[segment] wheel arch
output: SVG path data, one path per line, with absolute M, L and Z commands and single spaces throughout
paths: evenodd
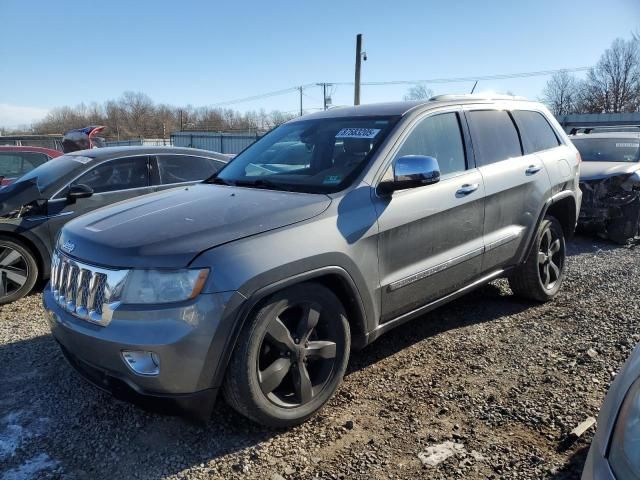
M 545 215 L 551 215 L 559 221 L 562 227 L 566 239 L 570 239 L 574 235 L 577 218 L 576 201 L 573 195 L 565 195 L 551 203 L 546 210 Z
M 535 243 L 536 234 L 544 217 L 548 214 L 554 216 L 561 224 L 565 238 L 571 238 L 574 233 L 578 214 L 577 209 L 577 204 L 574 191 L 568 190 L 564 190 L 554 195 L 547 200 L 540 212 L 534 227 L 530 233 L 526 246 L 518 263 L 522 263 L 529 255 Z
M 20 232 L 8 230 L 0 230 L 0 237 L 20 242 L 26 246 L 33 253 L 38 265 L 39 273 L 39 280 L 48 278 L 50 274 L 50 253 L 42 243 L 41 241 L 26 232 Z
M 213 377 L 210 382 L 205 382 L 217 387 L 222 384 L 231 357 L 243 328 L 251 314 L 263 305 L 270 297 L 286 288 L 309 282 L 316 282 L 330 289 L 342 303 L 347 313 L 347 318 L 350 328 L 352 349 L 362 349 L 367 343 L 366 329 L 367 317 L 363 301 L 355 282 L 348 272 L 341 267 L 335 266 L 329 266 L 305 272 L 264 286 L 246 297 L 237 292 L 235 302 L 241 305 L 229 305 L 231 326 L 225 334 L 227 338 L 222 352 L 219 357 Z

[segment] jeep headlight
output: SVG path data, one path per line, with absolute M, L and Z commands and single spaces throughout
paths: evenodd
M 631 387 L 624 400 L 617 418 L 611 442 L 609 454 L 609 463 L 617 478 L 624 479 L 640 479 L 640 378 Z
M 194 298 L 201 292 L 208 275 L 209 269 L 154 270 L 139 270 L 133 269 L 128 274 L 120 299 L 123 304 L 158 304 L 178 302 Z

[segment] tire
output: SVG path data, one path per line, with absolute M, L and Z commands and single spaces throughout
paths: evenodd
M 275 294 L 254 311 L 247 321 L 238 339 L 227 370 L 223 387 L 223 394 L 228 404 L 238 412 L 252 420 L 269 427 L 282 428 L 302 423 L 320 409 L 332 396 L 340 384 L 347 366 L 350 349 L 350 331 L 344 308 L 339 299 L 326 287 L 310 282 L 291 287 Z
M 512 290 L 515 294 L 521 297 L 541 302 L 546 302 L 552 300 L 558 292 L 565 277 L 566 255 L 566 247 L 563 229 L 559 221 L 550 215 L 546 215 L 540 225 L 536 234 L 532 248 L 525 262 L 514 271 L 509 277 L 509 283 Z
M 606 237 L 615 242 L 621 245 L 625 245 L 634 239 L 638 232 L 640 224 L 640 200 L 636 200 L 630 204 L 621 207 L 621 216 L 610 221 L 606 228 L 607 233 Z
M 39 270 L 37 262 L 31 250 L 21 242 L 17 240 L 0 237 L 0 305 L 10 303 L 23 297 L 31 291 L 39 277 Z

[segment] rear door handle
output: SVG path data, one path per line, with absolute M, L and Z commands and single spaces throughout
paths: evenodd
M 526 174 L 528 175 L 532 175 L 538 172 L 542 169 L 542 167 L 538 165 L 530 165 L 525 171 Z
M 467 195 L 474 192 L 475 191 L 479 188 L 479 183 L 474 183 L 476 184 L 465 184 L 460 187 L 456 192 L 456 195 L 460 196 L 463 195 Z

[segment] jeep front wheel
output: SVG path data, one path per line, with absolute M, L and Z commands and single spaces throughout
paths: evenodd
M 350 346 L 350 333 L 345 311 L 339 299 L 327 287 L 314 283 L 305 283 L 284 290 L 272 296 L 250 316 L 239 338 L 227 371 L 223 389 L 226 400 L 238 412 L 259 423 L 272 427 L 286 427 L 298 424 L 310 417 L 328 401 L 341 383 L 348 361 Z

